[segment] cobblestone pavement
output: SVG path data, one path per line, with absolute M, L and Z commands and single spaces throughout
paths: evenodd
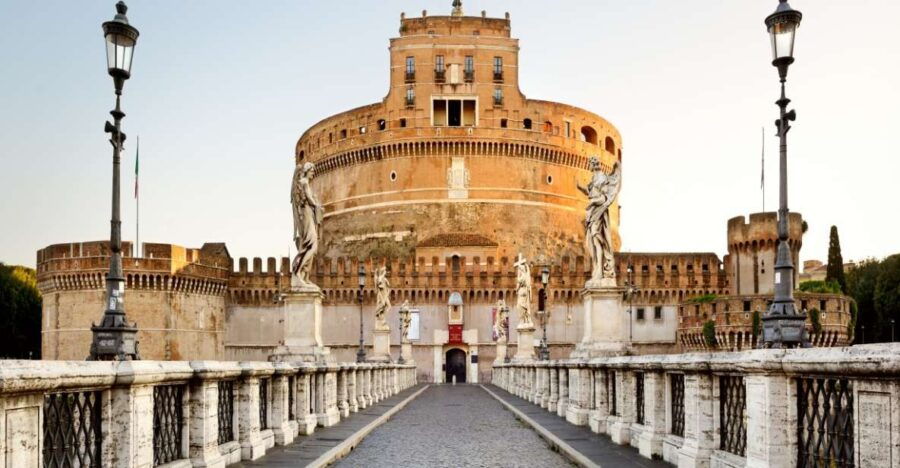
M 536 433 L 520 422 L 498 402 L 477 385 L 434 385 L 419 396 L 389 421 L 372 432 L 346 457 L 335 465 L 343 467 L 572 467 L 568 461 L 550 448 Z

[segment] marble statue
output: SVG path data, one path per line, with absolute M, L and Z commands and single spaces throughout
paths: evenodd
M 409 302 L 408 300 L 405 300 L 401 306 L 399 310 L 400 322 L 400 335 L 401 343 L 405 343 L 409 342 L 408 334 L 411 322 L 411 314 Z
M 532 304 L 532 279 L 530 267 L 523 255 L 520 252 L 514 265 L 516 268 L 516 290 L 517 302 L 516 306 L 519 316 L 519 328 L 533 327 L 531 310 Z
M 390 295 L 390 284 L 387 278 L 386 267 L 382 266 L 376 269 L 375 274 L 376 301 L 375 318 L 375 329 L 389 329 L 386 319 L 386 312 L 391 308 Z
M 323 208 L 312 190 L 310 183 L 314 175 L 314 164 L 308 162 L 295 168 L 291 194 L 291 200 L 293 209 L 294 241 L 298 253 L 292 263 L 292 273 L 295 285 L 304 288 L 318 288 L 309 278 L 313 264 L 313 260 L 318 248 L 320 227 L 323 219 Z
M 607 175 L 601 170 L 599 159 L 595 156 L 590 158 L 589 165 L 590 169 L 593 173 L 591 180 L 586 188 L 577 183 L 577 188 L 589 198 L 585 219 L 585 241 L 587 249 L 592 261 L 592 275 L 586 286 L 590 287 L 609 286 L 615 286 L 615 276 L 612 238 L 609 209 L 616 198 L 621 187 L 621 167 L 619 163 L 615 164 L 611 173 Z
M 497 343 L 507 343 L 507 335 L 506 331 L 508 316 L 508 308 L 504 300 L 500 299 L 497 304 L 497 313 L 494 320 L 493 329 Z

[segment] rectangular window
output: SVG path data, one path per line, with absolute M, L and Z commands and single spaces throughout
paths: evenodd
M 476 100 L 463 100 L 463 126 L 475 126 L 476 118 Z
M 565 136 L 568 137 L 566 138 L 571 137 L 571 122 L 567 121 L 565 121 Z
M 493 68 L 493 76 L 495 81 L 503 81 L 503 62 L 502 57 L 494 57 Z
M 406 118 L 403 118 L 399 119 L 399 124 L 401 128 L 406 128 L 407 126 L 407 122 Z
M 751 310 L 751 301 L 743 301 L 743 311 L 748 312 Z
M 413 107 L 415 104 L 415 90 L 413 86 L 409 86 L 407 89 L 406 96 L 406 106 L 409 107 Z
M 654 319 L 658 320 L 662 319 L 662 307 L 660 306 L 655 306 L 654 309 Z
M 495 88 L 493 97 L 494 97 L 493 101 L 495 106 L 502 106 L 503 104 L 503 92 L 502 88 L 498 86 L 498 87 Z
M 500 120 L 500 124 L 501 128 L 507 128 L 508 126 L 508 121 L 505 117 Z
M 643 308 L 639 308 L 637 309 L 636 310 L 636 319 L 641 321 L 645 319 L 645 309 Z
M 473 73 L 474 73 L 474 57 L 472 56 L 466 56 L 465 59 L 465 69 L 466 74 Z
M 476 101 L 469 99 L 433 99 L 432 116 L 432 121 L 434 126 L 450 126 L 454 127 L 475 125 Z
M 461 125 L 461 111 L 462 105 L 460 100 L 449 100 L 448 103 L 448 125 L 451 126 L 457 127 Z
M 405 78 L 407 81 L 411 81 L 415 79 L 415 57 L 406 57 L 406 63 Z
M 442 55 L 437 55 L 435 59 L 435 71 L 439 72 L 443 72 L 445 71 L 445 67 L 444 56 Z

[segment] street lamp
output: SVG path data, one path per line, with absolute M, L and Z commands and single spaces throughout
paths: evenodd
M 633 341 L 633 333 L 634 311 L 633 300 L 634 294 L 640 289 L 635 285 L 634 274 L 634 268 L 632 264 L 627 266 L 628 279 L 626 282 L 627 288 L 626 293 L 629 303 L 629 342 Z
M 806 347 L 810 346 L 805 326 L 806 317 L 796 311 L 793 294 L 794 276 L 794 267 L 789 242 L 789 219 L 787 181 L 787 134 L 790 129 L 790 122 L 795 120 L 796 114 L 794 110 L 786 110 L 790 101 L 785 94 L 785 85 L 788 68 L 794 61 L 793 54 L 795 34 L 803 15 L 789 6 L 786 0 L 779 0 L 779 4 L 775 12 L 764 19 L 770 36 L 773 55 L 773 64 L 778 70 L 781 86 L 781 97 L 776 103 L 780 111 L 780 118 L 775 122 L 780 140 L 780 185 L 778 219 L 778 241 L 774 280 L 774 299 L 763 319 L 763 338 L 761 346 L 768 348 L 777 348 L 799 346 Z
M 542 288 L 540 292 L 539 301 L 540 308 L 539 312 L 542 318 L 542 338 L 539 351 L 539 359 L 545 361 L 550 359 L 550 351 L 547 341 L 546 330 L 547 322 L 549 318 L 549 308 L 547 302 L 549 296 L 547 290 L 549 282 L 550 271 L 548 267 L 544 266 L 541 271 L 541 278 Z
M 127 8 L 124 2 L 120 1 L 116 5 L 117 13 L 112 21 L 105 22 L 102 26 L 106 42 L 108 74 L 114 79 L 116 102 L 115 109 L 110 112 L 114 119 L 114 123 L 105 122 L 105 132 L 109 133 L 113 151 L 112 207 L 110 243 L 110 268 L 106 278 L 105 310 L 100 325 L 92 324 L 92 342 L 88 359 L 93 360 L 139 360 L 136 338 L 137 329 L 135 324 L 129 325 L 126 321 L 124 306 L 125 279 L 123 274 L 120 211 L 120 155 L 126 136 L 121 130 L 121 121 L 125 115 L 120 106 L 120 99 L 124 83 L 130 76 L 134 48 L 139 34 L 138 30 L 130 25 L 126 16 Z
M 366 361 L 366 355 L 364 347 L 363 330 L 363 290 L 365 286 L 366 276 L 365 266 L 361 264 L 358 270 L 358 289 L 357 298 L 359 306 L 359 347 L 357 353 L 357 362 L 361 363 Z

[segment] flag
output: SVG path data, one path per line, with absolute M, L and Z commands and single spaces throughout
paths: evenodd
M 135 162 L 135 175 L 134 196 L 136 200 L 138 197 L 138 190 L 139 186 L 138 182 L 139 176 L 139 135 L 137 138 L 137 144 Z
M 762 151 L 761 174 L 761 188 L 764 189 L 765 187 L 765 177 L 764 179 L 765 173 L 765 137 L 764 139 L 765 131 L 763 126 L 762 131 Z

